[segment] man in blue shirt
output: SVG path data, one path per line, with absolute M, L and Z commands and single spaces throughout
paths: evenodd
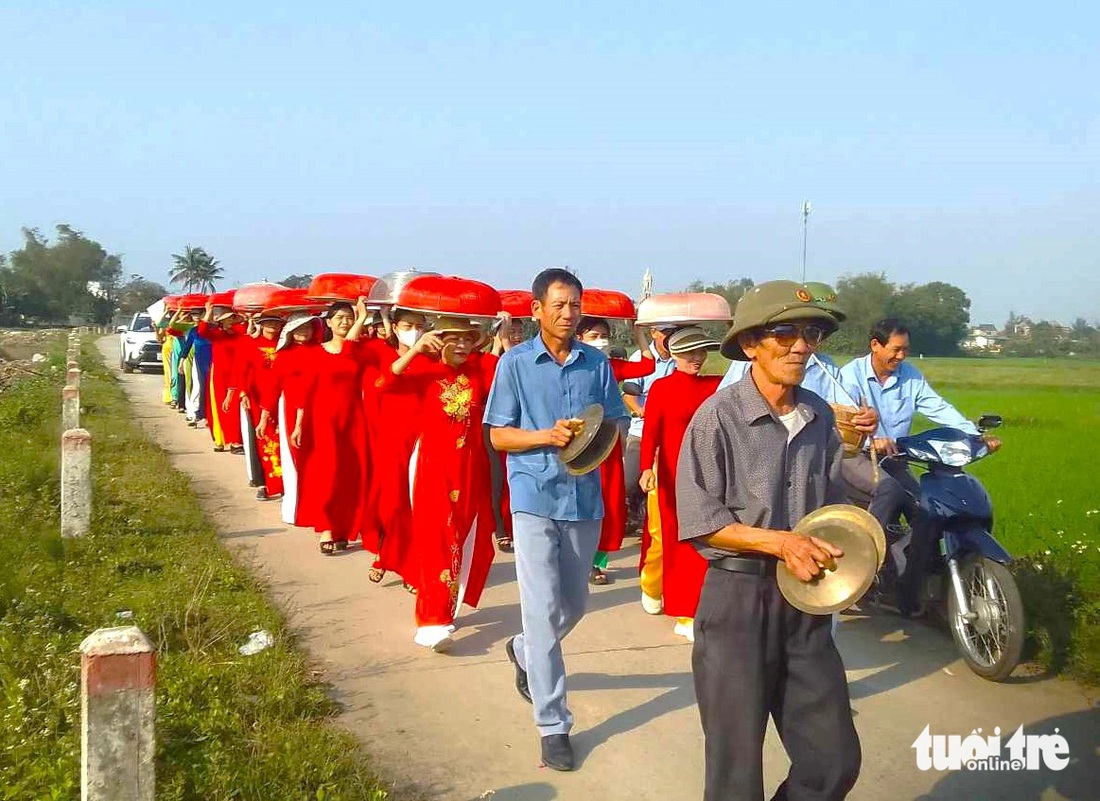
M 533 281 L 533 314 L 541 329 L 538 336 L 507 351 L 500 359 L 484 417 L 494 449 L 506 452 L 513 521 L 513 543 L 520 596 L 523 632 L 505 643 L 508 657 L 515 667 L 517 692 L 534 706 L 535 722 L 540 732 L 543 763 L 556 770 L 573 770 L 574 758 L 569 736 L 573 720 L 566 703 L 565 669 L 560 642 L 584 616 L 592 561 L 597 550 L 604 511 L 598 470 L 577 477 L 568 472 L 558 453 L 574 437 L 571 423 L 589 404 L 602 404 L 605 418 L 617 421 L 625 428 L 628 416 L 606 357 L 599 350 L 575 339 L 583 288 L 578 278 L 566 270 L 552 269 L 541 272 Z
M 896 319 L 888 318 L 875 323 L 870 332 L 870 353 L 854 360 L 841 369 L 842 383 L 856 387 L 879 414 L 879 425 L 871 445 L 881 457 L 898 454 L 896 438 L 910 435 L 914 415 L 919 412 L 932 421 L 971 434 L 978 434 L 978 428 L 934 391 L 917 368 L 906 362 L 910 344 L 908 329 Z M 851 489 L 870 500 L 869 510 L 884 527 L 895 522 L 903 511 L 913 531 L 903 572 L 899 579 L 898 608 L 905 616 L 919 613 L 919 589 L 934 533 L 927 524 L 919 508 L 919 485 L 902 460 L 883 461 L 878 485 L 874 480 L 869 450 L 843 462 L 843 473 Z

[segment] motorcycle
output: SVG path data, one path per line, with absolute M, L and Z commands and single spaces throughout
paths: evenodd
M 919 598 L 925 608 L 937 611 L 947 621 L 951 634 L 968 667 L 976 674 L 991 681 L 1004 681 L 1019 663 L 1026 630 L 1022 600 L 1014 578 L 1008 567 L 1013 559 L 992 535 L 993 508 L 990 496 L 977 478 L 964 472 L 963 468 L 992 453 L 983 437 L 948 428 L 937 428 L 896 440 L 899 455 L 886 458 L 901 459 L 921 469 L 919 507 L 931 526 L 938 547 L 930 550 Z M 889 549 L 892 555 L 876 580 L 876 591 L 883 596 L 896 590 L 896 578 L 904 569 L 904 547 L 910 532 L 890 526 L 887 533 L 896 535 Z M 998 415 L 985 415 L 976 423 L 981 432 L 1001 426 L 1002 420 Z

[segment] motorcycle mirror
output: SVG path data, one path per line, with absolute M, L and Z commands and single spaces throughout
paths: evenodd
M 977 424 L 979 429 L 983 431 L 1000 427 L 1003 423 L 1003 418 L 999 415 L 989 414 L 980 416 Z

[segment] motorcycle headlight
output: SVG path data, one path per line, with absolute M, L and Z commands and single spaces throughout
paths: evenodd
M 929 444 L 935 451 L 940 462 L 949 466 L 961 467 L 969 463 L 972 458 L 972 451 L 968 442 L 950 441 L 941 441 L 933 440 Z

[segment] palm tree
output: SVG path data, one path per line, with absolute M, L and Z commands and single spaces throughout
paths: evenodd
M 223 272 L 216 259 L 212 258 L 202 247 L 195 247 L 187 244 L 182 254 L 172 254 L 174 267 L 170 271 L 170 281 L 175 284 L 180 284 L 186 292 L 212 292 L 216 290 L 215 282 L 223 278 Z

